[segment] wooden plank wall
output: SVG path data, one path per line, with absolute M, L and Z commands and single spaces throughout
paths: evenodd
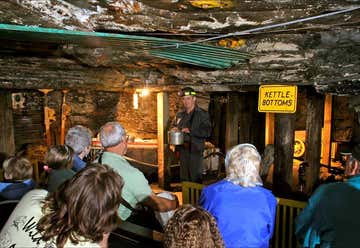
M 6 91 L 0 91 L 0 146 L 0 152 L 2 152 L 6 153 L 10 155 L 13 155 L 15 151 L 15 143 L 14 138 L 13 119 L 12 106 L 11 97 L 11 93 Z
M 41 98 L 42 100 L 41 93 L 37 91 L 33 91 L 29 92 L 23 92 L 25 99 L 24 108 L 13 111 L 14 136 L 15 140 L 16 150 L 20 149 L 22 145 L 29 143 L 34 144 L 44 144 L 44 128 L 43 121 L 44 119 Z

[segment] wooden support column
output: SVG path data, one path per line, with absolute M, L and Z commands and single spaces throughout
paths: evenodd
M 274 137 L 275 119 L 275 115 L 276 114 L 267 112 L 266 114 L 265 127 L 265 145 L 272 144 L 274 144 Z
M 253 143 L 251 139 L 251 132 L 253 116 L 252 101 L 251 97 L 249 97 L 249 93 L 239 93 L 238 96 L 238 106 L 236 106 L 238 118 L 238 143 Z
M 235 145 L 238 144 L 239 114 L 240 116 L 239 106 L 240 104 L 239 99 L 239 95 L 236 93 L 227 93 L 228 99 L 226 107 L 226 122 L 225 143 L 225 152 Z
M 309 166 L 306 170 L 306 175 L 305 192 L 309 195 L 312 193 L 314 185 L 316 184 L 319 178 L 320 165 L 321 143 L 321 131 L 323 118 L 324 102 L 324 96 L 319 94 L 312 88 L 307 88 L 307 108 L 306 131 L 306 142 L 305 161 L 308 161 Z
M 157 147 L 158 153 L 158 179 L 159 187 L 164 188 L 168 188 L 168 183 L 169 185 L 170 178 L 166 178 L 167 165 L 166 160 L 165 154 L 168 149 L 168 145 L 166 140 L 167 136 L 167 125 L 169 118 L 169 103 L 168 94 L 163 92 L 159 92 L 161 93 L 157 93 L 157 131 L 158 149 Z
M 51 139 L 50 126 L 50 122 L 52 118 L 52 114 L 50 113 L 54 112 L 53 110 L 48 107 L 48 93 L 54 90 L 51 89 L 40 89 L 38 90 L 44 93 L 44 118 L 45 134 L 46 142 L 47 146 L 50 146 L 52 144 Z
M 273 181 L 274 191 L 280 196 L 286 196 L 292 193 L 293 180 L 293 163 L 294 141 L 295 114 L 275 114 L 275 143 L 274 164 Z
M 60 138 L 60 144 L 64 144 L 65 138 L 65 130 L 67 115 L 69 115 L 69 108 L 67 104 L 66 103 L 66 95 L 68 92 L 68 90 L 62 90 L 63 95 L 61 109 L 61 121 Z
M 329 165 L 330 165 L 331 161 L 331 136 L 332 116 L 332 96 L 330 95 L 326 95 L 325 97 L 324 110 L 324 123 L 322 135 L 322 164 Z
M 15 151 L 14 129 L 13 120 L 12 101 L 11 97 L 11 93 L 9 92 L 0 91 L 0 146 L 0 152 L 4 152 L 10 155 L 14 155 Z
M 211 94 L 211 99 L 209 109 L 209 114 L 211 115 L 212 129 L 212 139 L 216 147 L 219 147 L 219 144 L 224 143 L 222 142 L 223 136 L 221 130 L 223 118 L 223 112 L 224 112 L 222 108 L 223 106 L 223 102 L 221 101 L 225 98 L 223 96 L 215 94 Z
M 258 112 L 258 92 L 247 92 L 245 93 L 239 93 L 239 101 L 237 109 L 239 117 L 238 116 L 239 121 L 238 122 L 239 130 L 238 143 L 250 143 L 257 147 L 260 153 L 264 147 L 264 137 L 265 133 L 264 114 Z

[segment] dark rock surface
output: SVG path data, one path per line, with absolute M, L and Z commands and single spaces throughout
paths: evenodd
M 69 44 L 63 45 L 31 41 L 26 37 L 21 41 L 14 41 L 5 35 L 0 38 L 0 88 L 7 89 L 70 88 L 99 89 L 107 91 L 129 90 L 142 85 L 147 80 L 149 86 L 155 90 L 173 90 L 182 85 L 187 84 L 207 92 L 216 91 L 245 90 L 252 88 L 257 88 L 259 84 L 286 84 L 313 85 L 318 92 L 325 93 L 358 95 L 360 91 L 359 73 L 360 59 L 360 11 L 356 10 L 348 13 L 242 36 L 229 37 L 225 42 L 215 41 L 207 43 L 213 45 L 235 44 L 234 49 L 254 53 L 254 57 L 245 64 L 236 65 L 226 70 L 206 69 L 155 57 L 141 51 L 130 51 L 120 47 L 110 47 L 100 42 L 95 49 L 79 44 Z M 260 1 L 230 0 L 226 1 L 166 0 L 153 1 L 149 0 L 90 0 L 86 1 L 74 0 L 59 1 L 51 0 L 33 1 L 27 0 L 0 1 L 0 23 L 84 31 L 92 31 L 155 36 L 165 38 L 192 41 L 215 36 L 293 20 L 339 10 L 360 6 L 359 0 L 318 1 L 312 0 L 302 1 L 280 1 L 276 0 Z M 212 2 L 214 6 L 207 4 L 200 5 L 204 2 Z

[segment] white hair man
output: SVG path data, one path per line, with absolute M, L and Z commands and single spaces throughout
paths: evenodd
M 131 207 L 121 204 L 119 208 L 119 215 L 122 220 L 128 220 L 137 204 L 141 203 L 159 212 L 164 212 L 175 209 L 178 205 L 177 199 L 174 195 L 175 200 L 171 200 L 156 196 L 152 191 L 147 181 L 142 172 L 128 163 L 123 156 L 127 150 L 127 141 L 125 129 L 117 122 L 108 122 L 100 128 L 100 141 L 105 150 L 101 157 L 101 162 L 108 165 L 121 175 L 125 183 L 122 192 L 122 197 Z
M 212 214 L 217 221 L 218 226 L 224 240 L 226 247 L 269 247 L 269 241 L 272 236 L 275 219 L 276 205 L 276 199 L 270 191 L 262 187 L 262 182 L 259 174 L 261 161 L 261 157 L 256 148 L 251 144 L 246 143 L 235 146 L 227 153 L 225 162 L 227 178 L 204 188 L 200 197 L 200 205 Z
M 73 169 L 73 170 L 77 172 L 84 168 L 86 164 L 83 160 L 84 157 L 87 156 L 90 151 L 91 140 L 92 136 L 92 132 L 88 128 L 81 125 L 76 125 L 68 130 L 68 131 L 65 138 L 65 144 L 69 146 L 74 150 Z

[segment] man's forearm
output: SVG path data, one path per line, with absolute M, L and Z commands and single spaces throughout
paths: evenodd
M 178 203 L 176 195 L 175 198 L 176 199 L 172 200 L 165 198 L 157 196 L 154 194 L 153 194 L 147 198 L 144 202 L 144 204 L 149 206 L 154 210 L 156 211 L 163 212 L 169 211 L 177 208 L 179 204 Z

